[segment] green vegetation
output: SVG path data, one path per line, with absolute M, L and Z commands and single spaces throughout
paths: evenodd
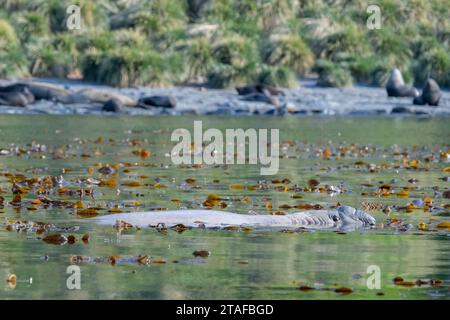
M 254 82 L 290 87 L 297 85 L 296 78 L 315 72 L 319 74 L 319 84 L 329 86 L 348 86 L 356 82 L 380 86 L 385 83 L 390 70 L 395 66 L 402 71 L 406 80 L 421 86 L 428 76 L 435 78 L 442 87 L 450 87 L 450 9 L 448 2 L 439 0 L 381 0 L 376 3 L 381 7 L 382 29 L 370 31 L 366 26 L 368 1 L 286 0 L 265 0 L 257 2 L 253 0 L 73 0 L 0 0 L 0 77 L 44 76 L 49 77 L 78 77 L 115 86 L 163 86 L 196 82 L 219 88 Z M 66 30 L 67 8 L 71 4 L 81 5 L 82 30 Z

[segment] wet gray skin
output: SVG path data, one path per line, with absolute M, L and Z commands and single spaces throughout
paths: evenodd
M 250 215 L 208 210 L 183 210 L 156 212 L 136 212 L 107 215 L 92 219 L 98 223 L 104 225 L 113 225 L 119 220 L 124 221 L 134 226 L 142 227 L 154 227 L 163 225 L 167 227 L 172 227 L 178 224 L 182 224 L 188 227 L 197 227 L 219 229 L 229 226 L 235 226 L 267 229 L 288 227 L 312 229 L 339 229 L 350 230 L 360 228 L 368 227 L 375 224 L 376 220 L 366 212 L 347 206 L 343 206 L 332 210 L 315 210 L 300 212 L 284 215 Z

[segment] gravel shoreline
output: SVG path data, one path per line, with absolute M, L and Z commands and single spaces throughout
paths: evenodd
M 316 86 L 316 80 L 300 80 L 298 88 L 291 89 L 283 89 L 285 96 L 280 98 L 280 108 L 263 102 L 243 101 L 234 89 L 212 89 L 190 86 L 183 86 L 168 88 L 114 88 L 77 81 L 53 79 L 33 79 L 32 81 L 48 83 L 61 86 L 74 92 L 86 88 L 105 89 L 124 94 L 136 100 L 143 96 L 154 95 L 173 95 L 177 101 L 177 106 L 172 109 L 159 108 L 155 107 L 149 110 L 134 108 L 124 108 L 122 112 L 114 113 L 102 111 L 102 104 L 63 104 L 59 102 L 40 100 L 25 107 L 17 107 L 0 105 L 0 114 L 52 114 L 59 115 L 82 114 L 89 115 L 93 114 L 104 115 L 202 115 L 325 115 L 329 116 L 338 115 L 375 115 L 379 116 L 388 115 L 437 116 L 450 116 L 450 91 L 442 90 L 443 95 L 439 107 L 417 106 L 412 104 L 412 98 L 396 98 L 388 97 L 385 89 L 358 85 L 350 88 L 325 88 Z M 6 85 L 8 81 L 0 80 L 0 85 Z

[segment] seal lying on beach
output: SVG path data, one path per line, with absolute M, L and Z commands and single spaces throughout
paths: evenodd
M 111 99 L 104 103 L 104 104 L 102 108 L 102 111 L 109 112 L 116 112 L 114 113 L 121 112 L 124 108 L 124 107 L 120 101 L 116 99 Z
M 15 83 L 17 84 L 12 84 L 4 87 L 0 87 L 0 105 L 4 105 L 19 106 L 24 107 L 29 104 L 34 102 L 35 98 L 29 89 L 27 85 L 21 84 Z
M 245 95 L 240 99 L 244 101 L 261 102 L 267 103 L 278 107 L 279 105 L 279 101 L 277 97 L 270 94 L 268 90 L 264 90 L 264 91 L 260 93 L 261 92 L 252 93 Z
M 22 82 L 19 84 L 26 86 L 34 96 L 35 100 L 46 100 L 64 102 L 64 98 L 69 95 L 70 95 L 70 91 L 53 84 L 45 83 L 33 82 Z
M 83 99 L 88 99 L 92 103 L 99 103 L 103 104 L 112 99 L 116 99 L 118 101 L 123 105 L 129 107 L 134 107 L 138 104 L 134 99 L 124 94 L 117 92 L 105 89 L 86 88 L 79 91 L 74 94 Z M 83 102 L 77 102 L 80 103 L 85 103 Z
M 93 218 L 98 223 L 104 225 L 113 225 L 118 221 L 123 221 L 133 226 L 144 227 L 156 227 L 160 225 L 171 227 L 181 224 L 187 227 L 222 229 L 232 226 L 260 228 L 266 229 L 269 228 L 300 227 L 310 229 L 353 229 L 365 227 L 375 224 L 375 220 L 372 216 L 365 212 L 348 206 L 342 206 L 333 210 L 314 210 L 295 213 L 284 215 L 256 215 L 240 214 L 209 210 L 185 210 L 150 212 L 141 212 L 114 214 Z
M 410 86 L 406 86 L 400 70 L 395 68 L 392 71 L 386 86 L 386 90 L 389 97 L 415 97 L 419 96 L 419 91 L 415 88 Z
M 138 104 L 137 106 L 141 108 L 148 109 L 153 107 L 170 108 L 175 108 L 176 106 L 176 101 L 175 97 L 171 96 L 160 96 L 157 95 L 153 96 L 149 96 L 143 97 L 138 100 Z
M 430 78 L 429 78 L 426 83 L 423 89 L 422 94 L 420 97 L 415 97 L 413 101 L 413 104 L 418 105 L 423 105 L 428 104 L 432 106 L 438 106 L 439 104 L 440 99 L 442 95 L 440 88 L 436 81 Z
M 266 85 L 249 85 L 247 86 L 243 86 L 234 88 L 237 90 L 237 91 L 239 95 L 245 95 L 252 94 L 263 93 L 267 90 L 271 95 L 275 96 L 280 95 L 284 95 L 284 92 L 272 86 Z

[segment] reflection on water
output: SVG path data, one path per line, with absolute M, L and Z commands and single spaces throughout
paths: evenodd
M 342 234 L 331 232 L 312 232 L 298 233 L 189 230 L 180 234 L 173 231 L 163 234 L 155 230 L 125 231 L 120 234 L 111 227 L 96 226 L 87 219 L 76 218 L 72 209 L 62 208 L 27 210 L 26 206 L 16 209 L 6 203 L 12 200 L 11 185 L 6 176 L 0 176 L 0 187 L 5 204 L 0 216 L 15 219 L 51 222 L 61 226 L 78 225 L 77 238 L 86 233 L 90 235 L 89 243 L 58 246 L 46 244 L 34 233 L 16 233 L 0 228 L 0 278 L 16 273 L 18 281 L 14 290 L 5 282 L 1 285 L 0 298 L 33 298 L 95 299 L 102 298 L 188 299 L 211 298 L 364 299 L 448 298 L 449 265 L 448 231 L 430 232 L 411 231 L 403 233 L 391 229 L 364 231 Z M 82 199 L 93 206 L 106 207 L 117 204 L 122 206 L 139 201 L 139 205 L 127 209 L 141 211 L 152 208 L 199 207 L 208 194 L 216 193 L 229 200 L 225 210 L 246 213 L 250 210 L 264 212 L 264 201 L 270 201 L 275 208 L 284 203 L 316 203 L 327 206 L 338 202 L 358 207 L 365 201 L 386 204 L 405 204 L 412 199 L 394 197 L 373 198 L 362 184 L 378 185 L 380 181 L 402 186 L 412 177 L 418 180 L 418 189 L 410 191 L 410 198 L 433 196 L 433 187 L 448 188 L 448 182 L 440 180 L 445 163 L 430 164 L 427 171 L 410 171 L 393 168 L 375 174 L 350 166 L 357 160 L 378 164 L 394 162 L 392 148 L 413 148 L 424 153 L 448 149 L 450 127 L 447 119 L 419 120 L 415 119 L 363 118 L 336 119 L 314 118 L 204 118 L 204 127 L 231 128 L 280 128 L 280 141 L 298 141 L 301 146 L 281 159 L 278 178 L 287 178 L 294 184 L 304 186 L 312 177 L 322 183 L 343 186 L 346 192 L 338 194 L 299 192 L 303 198 L 293 201 L 291 192 L 281 192 L 270 188 L 266 190 L 230 189 L 229 184 L 252 185 L 267 177 L 260 177 L 258 166 L 230 166 L 226 168 L 174 169 L 167 154 L 171 151 L 170 134 L 174 128 L 192 128 L 194 118 L 148 117 L 88 117 L 0 116 L 0 149 L 10 149 L 10 144 L 23 146 L 34 141 L 47 147 L 46 158 L 36 153 L 0 156 L 0 172 L 24 173 L 27 177 L 63 174 L 66 181 L 88 176 L 88 168 L 107 163 L 142 162 L 143 166 L 131 167 L 129 172 L 120 172 L 120 181 L 142 177 L 143 186 L 136 188 L 120 185 L 116 188 L 96 187 L 92 198 Z M 71 255 L 98 257 L 148 255 L 166 260 L 165 264 L 139 265 L 135 263 L 124 263 L 113 266 L 106 262 L 81 263 L 81 290 L 70 291 L 66 287 L 67 272 Z M 305 149 L 326 145 L 334 148 L 338 143 L 349 147 L 352 143 L 376 148 L 374 152 L 324 161 Z M 434 278 L 446 281 L 443 286 L 403 287 L 393 285 L 392 280 L 396 275 L 411 281 Z M 383 297 L 366 287 L 368 265 L 378 265 L 381 271 Z M 415 225 L 423 220 L 448 218 L 418 211 L 392 214 Z M 341 296 L 330 290 L 301 291 L 297 289 L 301 283 L 319 288 L 351 287 L 354 291 L 351 295 Z M 153 155 L 146 159 L 138 159 L 130 150 L 146 147 Z M 194 250 L 210 250 L 209 258 L 193 257 Z M 386 215 L 380 211 L 373 211 L 379 223 L 386 221 Z M 51 148 L 64 146 L 65 151 L 58 159 Z M 76 196 L 51 195 L 54 199 L 78 200 Z M 196 179 L 195 188 L 183 181 L 188 178 Z M 154 182 L 164 184 L 166 188 L 154 188 Z M 23 198 L 30 201 L 37 196 L 30 194 Z M 93 143 L 99 137 L 104 137 L 104 143 Z M 238 201 L 248 195 L 248 203 Z M 432 199 L 444 205 L 444 199 Z

